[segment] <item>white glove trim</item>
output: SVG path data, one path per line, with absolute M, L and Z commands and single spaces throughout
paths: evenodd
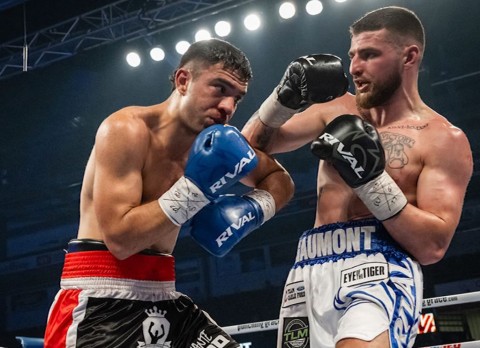
M 378 220 L 383 221 L 392 217 L 401 211 L 405 207 L 408 202 L 407 199 L 399 187 L 386 171 L 383 171 L 381 175 L 373 180 L 359 187 L 354 189 L 358 196 L 364 203 L 370 211 Z
M 254 189 L 256 190 L 244 195 L 252 199 L 258 203 L 263 212 L 263 219 L 262 224 L 272 218 L 275 214 L 276 210 L 276 206 L 275 201 L 272 195 L 268 191 L 259 189 Z
M 278 128 L 291 118 L 298 110 L 291 109 L 284 106 L 278 101 L 278 95 L 275 89 L 265 100 L 261 105 L 257 112 L 259 113 L 259 118 L 262 123 L 269 127 L 274 128 Z
M 196 214 L 205 206 L 211 202 L 198 187 L 190 180 L 183 175 L 175 184 L 158 199 L 159 205 L 167 216 L 175 225 L 180 226 Z

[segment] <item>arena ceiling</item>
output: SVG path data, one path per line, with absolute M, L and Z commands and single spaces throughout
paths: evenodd
M 48 225 L 76 219 L 81 178 L 98 122 L 113 110 L 128 103 L 145 104 L 158 101 L 163 92 L 160 86 L 175 66 L 178 55 L 171 55 L 162 64 L 146 63 L 144 68 L 134 72 L 115 60 L 123 49 L 123 42 L 139 43 L 158 34 L 172 41 L 178 32 L 188 31 L 196 24 L 228 11 L 231 15 L 257 5 L 270 5 L 264 14 L 272 14 L 266 29 L 253 35 L 235 31 L 232 42 L 240 44 L 254 65 L 254 79 L 234 125 L 242 125 L 278 81 L 289 59 L 315 50 L 345 55 L 349 42 L 346 29 L 352 19 L 374 7 L 394 4 L 411 7 L 421 15 L 428 30 L 428 50 L 420 82 L 423 96 L 431 105 L 468 133 L 475 154 L 480 153 L 480 124 L 476 115 L 480 81 L 479 36 L 476 26 L 480 11 L 478 0 L 445 0 L 433 2 L 429 0 L 353 0 L 340 5 L 331 0 L 326 0 L 324 14 L 312 20 L 304 16 L 288 22 L 277 19 L 273 8 L 280 0 L 14 0 L 0 1 L 0 130 L 0 232 L 3 219 L 12 231 L 19 226 L 28 234 L 40 223 Z M 307 150 L 281 156 L 282 163 L 303 175 L 313 167 Z M 478 164 L 467 201 L 471 208 L 465 210 L 474 222 L 479 213 L 480 184 Z M 28 45 L 28 74 L 22 74 L 24 42 Z M 309 180 L 299 180 L 299 185 Z
M 0 2 L 0 80 L 22 72 L 45 66 L 57 61 L 68 58 L 80 52 L 126 39 L 130 40 L 155 34 L 212 14 L 216 14 L 253 1 L 253 0 L 86 0 L 50 0 L 46 1 L 36 0 L 10 0 Z

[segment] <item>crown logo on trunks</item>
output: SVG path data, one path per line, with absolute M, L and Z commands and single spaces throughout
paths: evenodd
M 164 318 L 167 311 L 165 310 L 163 311 L 159 309 L 155 306 L 153 308 L 145 310 L 145 313 L 150 317 L 155 317 Z

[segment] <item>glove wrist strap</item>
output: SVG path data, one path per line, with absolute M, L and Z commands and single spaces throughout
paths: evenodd
M 158 199 L 158 203 L 164 212 L 174 225 L 180 226 L 192 217 L 211 201 L 207 198 L 204 194 L 193 182 L 184 176 L 182 176 L 175 184 Z
M 407 199 L 399 187 L 386 171 L 383 171 L 382 174 L 373 180 L 359 187 L 354 189 L 358 196 L 377 219 L 381 221 L 387 220 L 400 212 L 405 207 L 408 202 Z
M 275 89 L 267 98 L 262 104 L 257 112 L 259 113 L 259 118 L 262 123 L 269 127 L 274 128 L 278 128 L 291 118 L 297 111 L 284 106 L 278 101 L 278 95 Z
M 263 219 L 262 224 L 272 218 L 275 214 L 276 210 L 276 206 L 275 201 L 272 195 L 267 191 L 259 189 L 255 189 L 255 190 L 245 195 L 256 202 L 260 207 L 263 213 Z

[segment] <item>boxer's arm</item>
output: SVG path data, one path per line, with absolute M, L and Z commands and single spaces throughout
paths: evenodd
M 345 182 L 354 190 L 357 195 L 376 218 L 383 221 L 391 218 L 400 212 L 407 204 L 407 198 L 394 180 L 385 170 L 385 153 L 378 132 L 370 123 L 355 115 L 340 115 L 327 125 L 317 139 L 312 142 L 311 149 L 314 155 L 331 163 Z
M 319 118 L 314 115 L 313 106 L 294 116 L 280 127 L 276 128 L 270 127 L 261 122 L 258 111 L 249 119 L 242 130 L 242 134 L 248 139 L 252 146 L 270 154 L 283 153 L 293 151 L 310 142 L 320 131 L 318 126 L 314 125 Z
M 250 171 L 257 165 L 257 159 L 253 149 L 234 126 L 213 126 L 206 129 L 199 134 L 193 143 L 185 169 L 185 174 L 155 201 L 148 203 L 142 201 L 143 185 L 142 172 L 149 147 L 150 137 L 149 132 L 143 123 L 127 116 L 108 120 L 102 124 L 96 138 L 97 168 L 94 192 L 94 202 L 100 229 L 109 250 L 118 258 L 125 258 L 155 244 L 160 244 L 172 249 L 180 226 Z M 164 180 L 159 173 L 158 181 Z
M 427 149 L 424 161 L 424 167 L 419 177 L 416 197 L 417 201 L 415 205 L 409 203 L 400 214 L 384 222 L 385 226 L 393 238 L 416 258 L 423 265 L 435 263 L 442 259 L 451 241 L 460 220 L 466 189 L 472 174 L 473 168 L 472 155 L 468 141 L 464 133 L 458 129 L 452 128 L 447 129 L 443 128 L 432 136 L 432 149 Z
M 195 139 L 191 147 L 183 176 L 168 190 L 158 200 L 159 204 L 173 223 L 179 226 L 191 218 L 212 200 L 227 192 L 228 188 L 237 182 L 257 166 L 258 160 L 254 150 L 241 134 L 237 128 L 229 125 L 214 125 L 203 130 Z
M 258 165 L 242 182 L 256 189 L 242 196 L 225 196 L 221 197 L 205 207 L 187 223 L 187 227 L 193 239 L 206 250 L 215 256 L 224 256 L 241 240 L 275 215 L 292 198 L 294 191 L 293 181 L 287 171 L 271 157 L 257 150 Z
M 323 130 L 326 124 L 333 118 L 340 114 L 353 113 L 357 112 L 355 104 L 355 97 L 349 93 L 346 94 L 331 101 L 319 104 L 314 104 L 305 110 L 294 115 L 279 128 L 273 128 L 263 124 L 259 118 L 259 111 L 255 112 L 247 122 L 242 130 L 242 134 L 247 138 L 253 147 L 257 148 L 270 154 L 284 153 L 296 150 L 309 143 L 315 139 Z
M 293 197 L 295 188 L 292 178 L 285 168 L 272 157 L 259 150 L 256 150 L 258 161 L 257 167 L 248 174 L 241 182 L 250 187 L 269 192 L 272 196 L 275 202 L 276 212 L 283 208 L 290 200 Z
M 293 121 L 292 117 L 311 106 L 318 103 L 326 103 L 345 94 L 348 87 L 348 81 L 344 73 L 341 59 L 333 55 L 317 54 L 298 58 L 290 63 L 278 85 L 262 104 L 245 126 L 242 132 L 253 146 L 269 153 L 285 152 L 293 150 L 311 141 L 316 134 L 312 129 L 316 119 L 313 115 L 310 120 L 299 120 Z M 302 125 L 310 124 L 309 127 L 302 127 Z M 307 130 L 312 133 L 303 134 Z M 307 114 L 314 115 L 313 111 Z
M 134 122 L 118 113 L 113 117 L 104 121 L 97 132 L 94 151 L 96 156 L 93 196 L 93 202 L 100 231 L 103 235 L 103 239 L 110 251 L 119 259 L 123 259 L 149 247 L 160 240 L 167 245 L 174 245 L 178 232 L 178 227 L 174 225 L 160 208 L 156 200 L 147 204 L 142 204 L 142 194 L 143 190 L 142 171 L 147 154 L 149 138 L 148 130 L 140 123 Z

